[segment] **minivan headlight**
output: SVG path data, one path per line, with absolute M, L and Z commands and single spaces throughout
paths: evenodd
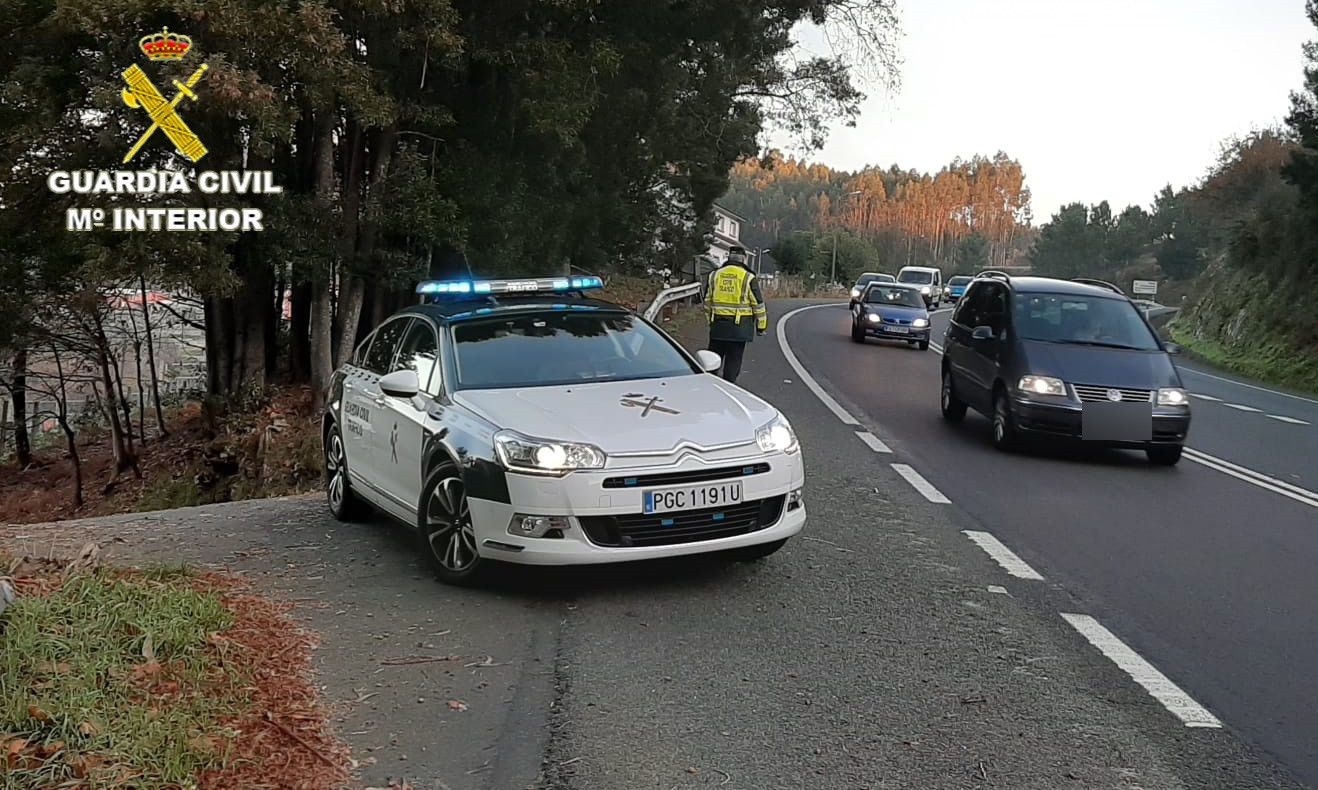
M 1042 376 L 1026 375 L 1021 378 L 1018 383 L 1018 389 L 1030 394 L 1039 395 L 1066 396 L 1067 392 L 1064 382 L 1058 378 Z
M 1188 395 L 1184 389 L 1180 388 L 1160 388 L 1157 393 L 1157 405 L 1162 406 L 1182 406 L 1188 404 Z
M 762 451 L 767 452 L 782 452 L 789 453 L 795 451 L 798 446 L 798 440 L 787 420 L 780 415 L 773 420 L 756 431 L 756 441 Z
M 562 475 L 577 469 L 599 469 L 605 465 L 606 453 L 593 445 L 534 438 L 525 436 L 512 431 L 503 430 L 494 435 L 495 450 L 501 464 L 508 470 L 535 474 Z

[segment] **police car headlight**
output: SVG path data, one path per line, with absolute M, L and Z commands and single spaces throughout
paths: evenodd
M 509 470 L 537 474 L 561 475 L 574 470 L 603 468 L 606 458 L 605 453 L 593 445 L 532 438 L 510 431 L 500 431 L 494 435 L 495 450 L 501 464 Z
M 773 421 L 757 430 L 756 435 L 756 441 L 763 452 L 794 452 L 798 446 L 797 438 L 787 420 L 780 415 Z
M 929 323 L 927 319 L 921 318 L 913 319 L 912 326 L 916 328 L 922 328 L 927 327 Z

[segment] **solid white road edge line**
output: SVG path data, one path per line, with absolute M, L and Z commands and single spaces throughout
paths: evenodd
M 1177 365 L 1178 370 L 1200 376 L 1232 384 L 1243 387 L 1313 404 L 1318 405 L 1318 400 L 1312 399 L 1246 383 L 1208 373 L 1188 367 L 1184 367 Z
M 1305 504 L 1318 508 L 1318 493 L 1260 473 L 1193 449 L 1186 446 L 1183 456 L 1194 462 L 1245 481 L 1257 486 L 1283 495 Z
M 1062 617 L 1104 655 L 1111 660 L 1160 703 L 1188 727 L 1207 728 L 1219 728 L 1223 725 L 1214 715 L 1194 700 L 1174 683 L 1131 649 L 1093 617 L 1081 614 L 1060 613 Z
M 962 530 L 964 534 L 977 544 L 995 561 L 1010 574 L 1019 578 L 1032 580 L 1043 581 L 1044 577 L 1016 555 L 990 533 L 984 531 Z
M 1286 416 L 1269 414 L 1268 417 L 1281 422 L 1297 425 L 1310 425 L 1310 423 L 1306 421 Z
M 876 453 L 890 454 L 892 450 L 878 438 L 871 433 L 864 431 L 857 431 L 855 435 Z
M 796 374 L 826 407 L 846 425 L 859 426 L 859 421 L 851 415 L 826 392 L 804 368 L 795 355 L 787 342 L 785 329 L 788 322 L 792 317 L 804 311 L 826 307 L 838 307 L 842 305 L 831 304 L 811 305 L 795 309 L 786 314 L 777 322 L 776 335 L 782 353 Z
M 952 502 L 922 476 L 910 465 L 894 463 L 890 466 L 929 501 L 936 504 L 949 504 Z

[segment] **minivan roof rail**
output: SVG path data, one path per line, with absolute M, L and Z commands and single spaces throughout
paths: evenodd
M 1007 273 L 997 270 L 984 270 L 975 275 L 975 278 L 984 278 L 997 279 L 1010 282 L 1011 278 Z
M 1125 292 L 1115 284 L 1106 281 L 1090 278 L 1072 278 L 1073 282 L 1090 285 L 1103 288 L 1119 294 L 1125 296 Z

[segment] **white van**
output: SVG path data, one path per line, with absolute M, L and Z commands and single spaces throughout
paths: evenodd
M 943 285 L 943 280 L 941 270 L 937 268 L 917 266 L 906 266 L 901 269 L 896 277 L 898 282 L 918 287 L 929 309 L 936 309 L 941 301 Z

